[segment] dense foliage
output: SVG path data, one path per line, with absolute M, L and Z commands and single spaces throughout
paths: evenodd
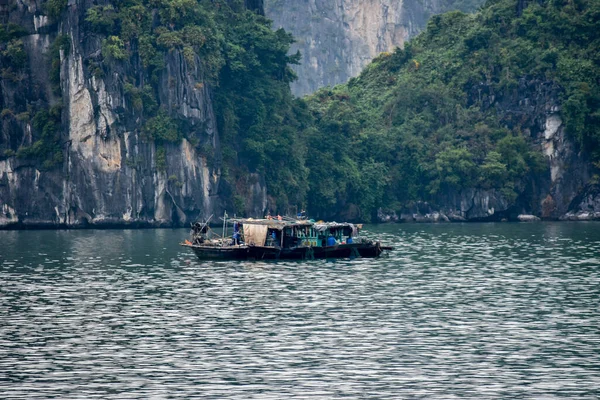
M 15 24 L 10 23 L 5 25 L 0 25 L 0 74 L 2 78 L 12 82 L 16 82 L 22 79 L 21 74 L 26 65 L 27 59 L 23 43 L 21 39 L 27 32 L 21 27 Z
M 516 0 L 492 0 L 476 14 L 452 12 L 432 17 L 425 32 L 396 52 L 382 54 L 359 76 L 347 84 L 321 90 L 307 100 L 317 125 L 308 138 L 309 148 L 307 163 L 311 188 L 308 197 L 309 208 L 322 215 L 333 214 L 337 208 L 349 203 L 357 204 L 365 220 L 380 206 L 400 207 L 416 200 L 435 200 L 465 188 L 498 189 L 512 202 L 523 192 L 530 177 L 543 175 L 546 167 L 539 146 L 531 143 L 539 129 L 530 119 L 535 116 L 509 109 L 519 95 L 533 98 L 535 94 L 518 92 L 524 83 L 534 91 L 543 85 L 558 85 L 562 114 L 568 134 L 596 161 L 600 160 L 600 32 L 600 2 L 592 0 L 554 0 L 533 2 L 521 11 Z
M 32 125 L 35 130 L 41 133 L 31 146 L 21 146 L 15 155 L 19 158 L 32 158 L 42 160 L 41 168 L 45 170 L 56 166 L 63 162 L 63 154 L 60 141 L 60 130 L 62 106 L 59 103 L 47 111 L 43 109 L 37 112 L 32 119 Z
M 273 31 L 269 20 L 262 16 L 248 11 L 232 14 L 230 19 L 222 22 L 226 27 L 224 34 L 226 39 L 223 64 L 219 76 L 219 85 L 216 89 L 216 107 L 226 169 L 225 176 L 241 182 L 250 173 L 256 172 L 265 176 L 270 192 L 280 208 L 303 201 L 307 188 L 307 171 L 304 165 L 304 150 L 302 133 L 309 118 L 301 113 L 302 102 L 293 101 L 289 86 L 295 75 L 288 65 L 299 61 L 300 55 L 287 56 L 289 46 L 293 41 L 292 36 L 281 29 Z M 242 208 L 243 204 L 238 204 L 236 209 Z

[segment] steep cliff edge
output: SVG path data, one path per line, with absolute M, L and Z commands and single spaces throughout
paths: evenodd
M 0 227 L 21 226 L 75 227 L 80 226 L 160 226 L 183 225 L 199 217 L 222 212 L 232 197 L 221 194 L 231 185 L 222 180 L 221 147 L 213 103 L 215 74 L 210 64 L 223 65 L 218 53 L 207 49 L 213 31 L 197 22 L 208 11 L 193 3 L 174 9 L 166 2 L 158 9 L 125 7 L 118 9 L 109 4 L 97 6 L 87 0 L 53 1 L 18 0 L 9 2 L 0 33 L 2 68 L 0 87 L 1 132 L 0 137 Z M 257 178 L 253 184 L 240 188 L 256 195 L 243 208 L 262 213 L 266 199 L 263 178 Z M 262 1 L 247 1 L 248 7 L 262 14 Z M 161 28 L 170 14 L 177 20 L 167 28 Z M 183 15 L 191 15 L 191 22 L 185 25 Z
M 298 50 L 304 55 L 301 64 L 293 68 L 298 74 L 298 80 L 292 84 L 292 90 L 295 95 L 299 96 L 311 93 L 322 87 L 343 83 L 359 74 L 368 63 L 380 53 L 392 51 L 396 47 L 403 47 L 405 42 L 423 30 L 430 16 L 453 9 L 472 11 L 484 1 L 480 0 L 466 1 L 370 0 L 366 1 L 348 0 L 325 1 L 321 0 L 265 0 L 265 15 L 274 20 L 274 27 L 282 27 L 293 34 L 298 42 L 291 49 Z

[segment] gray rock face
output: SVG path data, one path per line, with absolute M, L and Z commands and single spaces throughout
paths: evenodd
M 550 165 L 550 187 L 547 194 L 541 202 L 541 216 L 545 218 L 561 218 L 574 208 L 591 207 L 588 211 L 595 212 L 600 212 L 600 204 L 593 202 L 585 205 L 572 203 L 574 199 L 582 195 L 582 188 L 589 182 L 591 175 L 589 168 L 589 163 L 584 155 L 577 152 L 573 143 L 567 138 L 562 120 L 558 114 L 558 107 L 553 107 L 549 112 L 546 120 L 545 129 L 540 137 L 542 144 L 542 150 Z
M 561 115 L 559 87 L 552 82 L 521 79 L 518 88 L 510 96 L 488 93 L 483 95 L 484 100 L 503 114 L 507 125 L 518 119 L 526 118 L 526 130 L 523 134 L 528 134 L 541 151 L 548 166 L 548 174 L 530 178 L 528 184 L 529 190 L 515 206 L 521 214 L 532 214 L 543 219 L 560 219 L 577 208 L 576 199 L 581 198 L 592 176 L 591 165 L 585 153 L 577 149 L 565 129 Z M 588 210 L 600 212 L 600 208 Z M 530 197 L 528 201 L 524 201 L 526 197 Z
M 204 79 L 199 60 L 191 67 L 177 51 L 165 56 L 165 69 L 161 72 L 158 94 L 159 101 L 173 117 L 185 120 L 189 130 L 186 137 L 194 139 L 213 154 L 201 154 L 197 147 L 184 138 L 180 143 L 163 144 L 166 169 L 157 167 L 158 148 L 155 143 L 144 138 L 141 131 L 143 117 L 130 103 L 124 89 L 126 76 L 141 76 L 139 62 L 102 64 L 103 74 L 97 77 L 90 72 L 89 64 L 98 58 L 101 39 L 84 31 L 82 26 L 89 1 L 71 1 L 59 25 L 51 25 L 36 2 L 17 2 L 17 10 L 9 16 L 11 21 L 27 28 L 31 33 L 23 38 L 30 65 L 21 82 L 13 82 L 3 79 L 0 86 L 0 109 L 25 111 L 27 103 L 47 107 L 62 103 L 62 123 L 61 142 L 65 159 L 58 168 L 45 169 L 33 162 L 11 157 L 0 158 L 0 227 L 21 226 L 109 226 L 113 225 L 158 226 L 185 225 L 198 217 L 222 212 L 224 207 L 219 192 L 221 186 L 220 147 L 209 85 L 196 85 Z M 49 83 L 47 60 L 50 45 L 58 34 L 69 35 L 71 42 L 70 50 L 61 52 L 60 67 L 62 99 L 55 94 Z M 4 148 L 16 141 L 16 145 L 31 145 L 31 120 L 17 121 L 13 119 L 2 124 L 0 146 Z M 253 188 L 255 201 L 262 205 L 266 200 L 266 191 L 258 182 Z
M 378 209 L 377 218 L 379 222 L 454 222 L 477 221 L 494 221 L 503 219 L 511 206 L 503 195 L 493 190 L 469 189 L 440 197 L 435 204 L 421 201 L 410 204 L 398 211 Z
M 579 195 L 572 202 L 570 206 L 570 211 L 560 217 L 561 220 L 581 221 L 600 220 L 600 185 L 594 184 L 585 187 Z
M 295 35 L 297 42 L 292 48 L 293 53 L 299 49 L 303 56 L 301 65 L 295 67 L 299 80 L 291 85 L 293 93 L 298 96 L 311 93 L 321 87 L 343 83 L 355 76 L 379 53 L 393 50 L 396 47 L 403 47 L 405 41 L 419 33 L 425 26 L 428 19 L 431 15 L 453 9 L 453 1 L 428 0 L 424 1 L 411 0 L 265 0 L 265 14 L 273 20 L 275 29 L 281 27 Z
M 545 219 L 558 219 L 572 209 L 571 203 L 591 179 L 590 162 L 586 155 L 577 149 L 565 129 L 561 116 L 560 88 L 555 82 L 521 78 L 517 88 L 509 93 L 494 93 L 489 85 L 483 83 L 478 87 L 473 87 L 471 96 L 474 100 L 480 98 L 483 106 L 493 108 L 502 116 L 505 123 L 509 127 L 519 121 L 526 127 L 523 133 L 529 136 L 542 153 L 547 163 L 549 174 L 534 177 L 528 182 L 530 199 L 517 204 L 519 214 L 533 214 Z

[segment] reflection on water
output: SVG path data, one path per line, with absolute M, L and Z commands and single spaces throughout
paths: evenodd
M 201 262 L 176 244 L 186 238 L 187 230 L 46 231 L 0 232 L 0 398 L 120 398 L 204 397 L 213 398 L 359 397 L 391 398 L 597 398 L 600 394 L 600 223 L 540 223 L 534 224 L 394 225 L 368 227 L 371 235 L 396 248 L 389 256 L 376 259 L 298 262 Z

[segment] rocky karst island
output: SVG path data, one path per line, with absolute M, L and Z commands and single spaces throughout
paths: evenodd
M 144 1 L 116 2 L 3 0 L 0 4 L 0 228 L 47 227 L 118 227 L 187 226 L 201 216 L 220 215 L 226 210 L 240 216 L 264 216 L 267 211 L 289 215 L 302 208 L 316 218 L 366 222 L 417 221 L 586 220 L 600 218 L 599 176 L 598 11 L 592 0 L 527 2 L 523 0 L 419 2 L 413 1 L 218 1 Z

